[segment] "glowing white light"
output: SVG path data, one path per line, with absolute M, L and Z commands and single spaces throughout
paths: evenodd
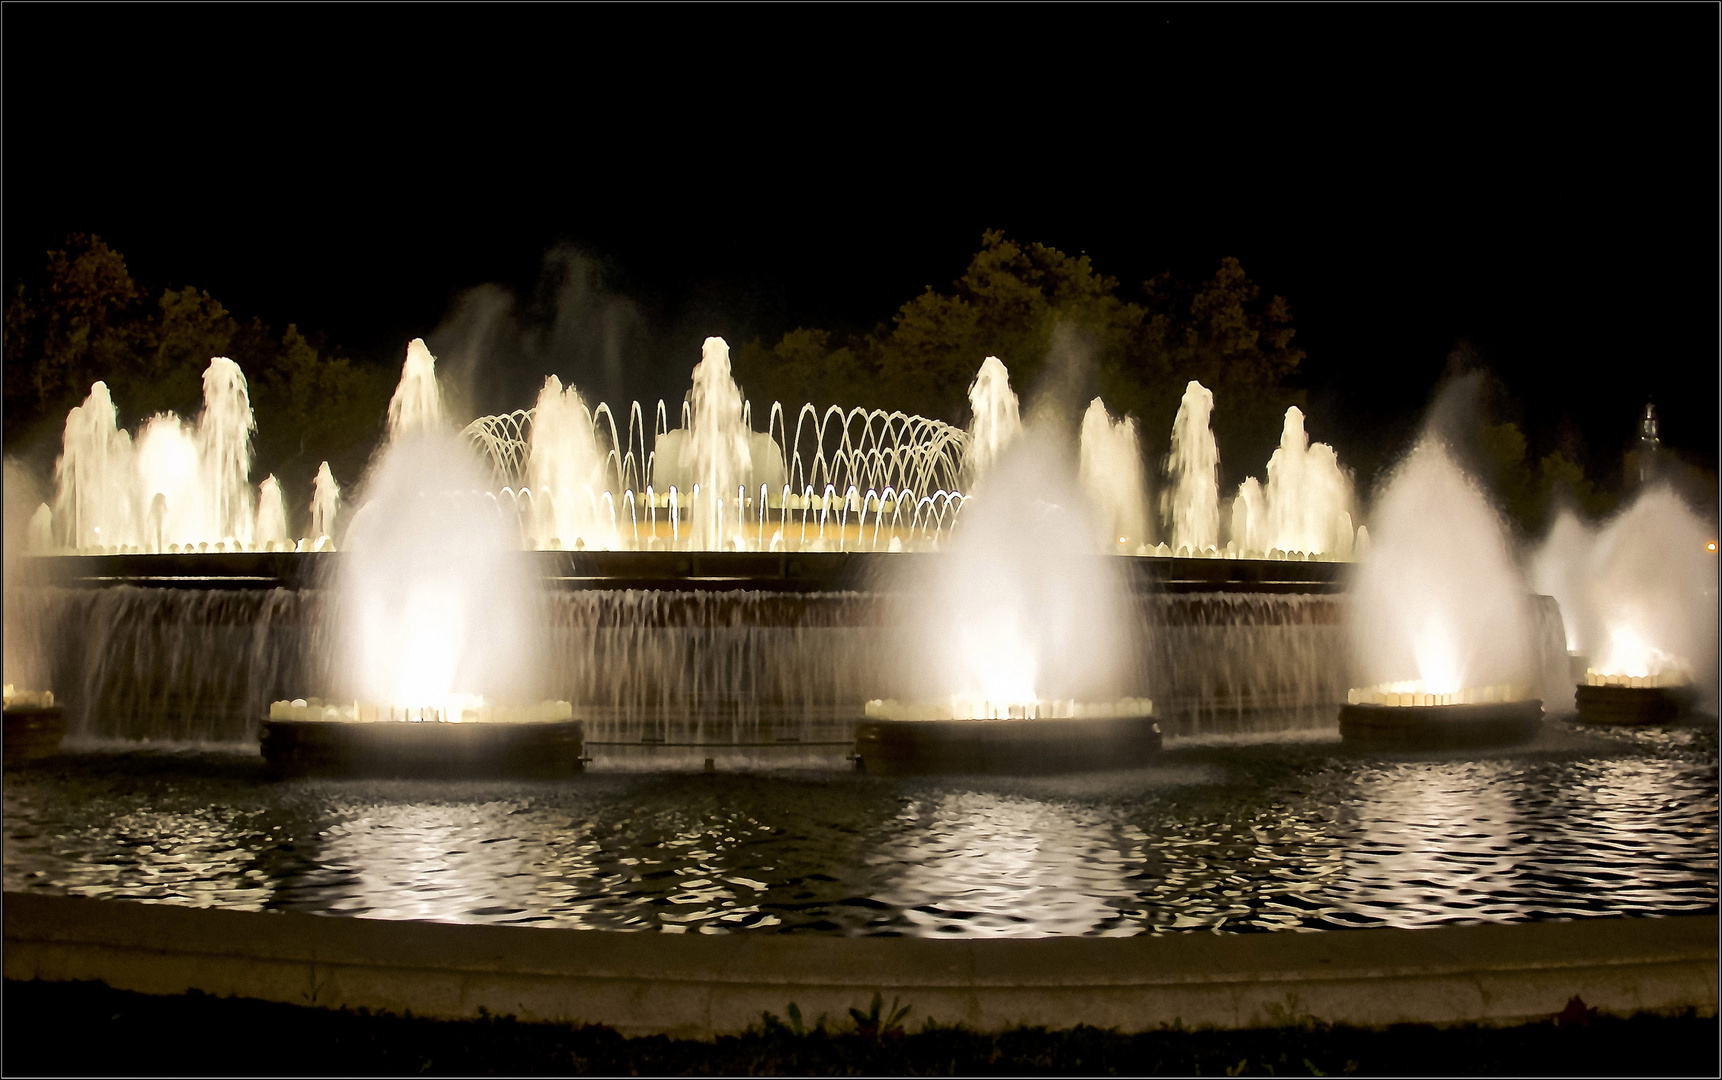
M 1446 694 L 1458 691 L 1462 685 L 1458 655 L 1452 634 L 1440 619 L 1431 616 L 1424 622 L 1421 630 L 1413 636 L 1413 651 L 1419 675 L 1419 692 Z
M 1607 643 L 1600 659 L 1594 666 L 1594 670 L 1609 674 L 1640 678 L 1661 674 L 1680 665 L 1678 660 L 1649 642 L 1634 623 L 1611 623 L 1606 629 Z

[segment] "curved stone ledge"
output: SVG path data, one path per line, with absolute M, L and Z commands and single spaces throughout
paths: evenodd
M 446 1019 L 509 1014 L 528 1021 L 603 1023 L 629 1035 L 700 1037 L 737 1032 L 794 1001 L 810 1022 L 823 1013 L 835 1021 L 879 992 L 912 1005 L 911 1025 L 930 1018 L 986 1031 L 1027 1024 L 1063 1028 L 1083 1023 L 1134 1032 L 1167 1026 L 1241 1028 L 1282 1025 L 1304 1019 L 1369 1026 L 1406 1022 L 1506 1024 L 1548 1018 L 1576 994 L 1589 1005 L 1614 1014 L 1691 1009 L 1716 1014 L 1718 921 L 1715 916 L 1245 935 L 1182 934 L 1118 939 L 942 940 L 765 935 L 677 935 L 449 924 L 207 909 L 7 892 L 4 898 L 5 974 L 7 979 L 99 980 L 115 988 L 155 994 L 206 993 L 300 1004 L 380 1010 Z
M 685 591 L 759 590 L 780 592 L 875 591 L 896 587 L 893 571 L 913 560 L 942 558 L 934 553 L 814 552 L 541 551 L 524 555 L 548 587 L 564 589 L 643 589 Z M 223 552 L 211 553 L 72 555 L 33 556 L 26 558 L 26 573 L 33 579 L 71 587 L 93 588 L 124 584 L 153 587 L 243 589 L 310 588 L 327 579 L 340 553 Z M 1109 556 L 1118 559 L 1129 587 L 1137 591 L 1221 591 L 1278 593 L 1324 593 L 1345 591 L 1352 564 L 1345 562 L 1132 556 Z

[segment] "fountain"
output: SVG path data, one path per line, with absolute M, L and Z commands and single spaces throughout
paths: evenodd
M 979 480 L 974 500 L 945 553 L 907 571 L 907 592 L 922 599 L 904 638 L 904 663 L 916 698 L 869 701 L 855 737 L 858 764 L 871 772 L 1052 772 L 1137 766 L 1156 754 L 1162 741 L 1147 698 L 1124 696 L 1132 656 L 1131 625 L 1116 562 L 1095 552 L 1095 526 L 1065 448 L 1043 432 L 1019 432 L 1002 439 L 979 437 L 999 417 L 1009 426 L 1017 414 L 1015 396 L 985 368 L 970 396 L 993 395 L 992 409 L 976 408 L 976 446 L 988 448 L 973 468 Z
M 772 406 L 758 432 L 714 338 L 675 428 L 660 401 L 653 425 L 637 402 L 623 415 L 549 379 L 535 408 L 470 422 L 460 434 L 471 460 L 420 485 L 500 512 L 503 546 L 522 555 L 541 607 L 538 633 L 549 651 L 541 693 L 572 702 L 590 745 L 613 762 L 672 745 L 713 747 L 718 761 L 849 748 L 868 700 L 914 700 L 917 693 L 891 659 L 922 585 L 890 567 L 906 554 L 944 552 L 957 538 L 970 494 L 1026 436 L 1004 363 L 988 357 L 973 380 L 970 429 L 878 410 Z M 374 534 L 373 476 L 350 511 L 326 462 L 314 482 L 305 536 L 284 553 L 278 523 L 289 500 L 266 478 L 257 492 L 250 550 L 193 552 L 38 560 L 44 584 L 8 597 L 8 620 L 38 626 L 75 738 L 256 740 L 260 718 L 314 699 L 358 715 L 356 688 L 336 689 L 322 655 L 342 597 L 330 587 L 353 539 Z M 1127 698 L 1154 686 L 1162 720 L 1194 728 L 1324 723 L 1346 692 L 1336 647 L 1342 605 L 1335 568 L 1315 563 L 1216 559 L 1117 558 L 1110 568 L 1148 633 Z M 1073 505 L 1087 495 L 1091 550 L 1146 552 L 1147 495 L 1133 421 L 1111 417 L 1102 401 L 1089 407 L 1079 461 L 1037 501 Z M 164 418 L 159 449 L 187 482 L 155 487 L 158 523 L 213 503 L 197 426 Z M 388 416 L 392 441 L 449 423 L 429 349 L 411 342 Z M 706 502 L 717 539 L 698 540 L 693 476 L 708 443 L 738 451 L 744 436 L 758 492 Z M 61 504 L 100 488 L 76 451 L 62 465 Z M 30 522 L 65 532 L 72 517 L 42 506 Z M 130 447 L 108 402 L 105 437 Z M 1010 513 L 1035 514 L 1033 498 Z M 71 438 L 74 450 L 99 440 Z
M 265 478 L 254 495 L 250 485 L 251 435 L 255 427 L 246 379 L 237 364 L 228 358 L 214 357 L 203 374 L 203 409 L 194 425 L 169 412 L 150 417 L 140 425 L 135 439 L 118 426 L 118 410 L 104 382 L 94 382 L 85 403 L 69 411 L 56 470 L 57 492 L 52 510 L 38 512 L 48 528 L 35 530 L 30 542 L 34 551 L 63 550 L 92 554 L 269 551 L 292 550 L 283 492 L 274 477 Z
M 493 502 L 475 493 L 482 478 L 470 447 L 442 423 L 433 359 L 419 340 L 410 346 L 399 390 L 390 406 L 390 438 L 362 488 L 362 507 L 347 531 L 343 557 L 329 586 L 336 600 L 329 614 L 330 682 L 339 692 L 330 703 L 309 698 L 274 702 L 260 736 L 264 757 L 277 771 L 412 774 L 512 773 L 527 770 L 561 775 L 581 767 L 581 730 L 567 702 L 540 702 L 534 692 L 542 682 L 541 593 L 508 523 Z
M 1333 449 L 1326 444 L 1309 442 L 1302 411 L 1294 406 L 1287 409 L 1281 441 L 1267 465 L 1268 482 L 1264 488 L 1254 476 L 1243 481 L 1233 507 L 1232 539 L 1227 548 L 1241 557 L 1288 557 L 1294 555 L 1346 559 L 1351 556 L 1354 540 L 1352 525 L 1353 497 L 1351 479 L 1341 467 Z
M 46 756 L 57 750 L 66 730 L 63 710 L 47 686 L 47 676 L 35 627 L 16 624 L 8 617 L 4 639 L 4 756 L 8 763 Z M 27 548 L 28 534 L 35 524 L 36 489 L 25 470 L 9 457 L 4 461 L 4 534 L 0 557 L 3 562 L 3 587 L 8 601 L 26 588 L 37 584 L 22 557 Z
M 1541 723 L 1542 701 L 1534 697 L 1538 666 L 1533 647 L 1535 618 L 1502 523 L 1474 481 L 1456 465 L 1442 441 L 1426 436 L 1392 475 L 1374 510 L 1376 532 L 1353 585 L 1351 648 L 1354 673 L 1363 679 L 1361 688 L 1352 689 L 1340 714 L 1341 733 L 1347 740 L 1392 745 L 1465 745 L 1514 743 L 1532 737 Z
M 1080 431 L 1080 476 L 1082 489 L 1094 507 L 1101 530 L 1101 549 L 1122 554 L 1147 554 L 1149 549 L 1147 491 L 1136 421 L 1131 417 L 1114 420 L 1099 397 L 1092 400 L 1084 415 Z
M 1168 466 L 1171 488 L 1162 494 L 1163 511 L 1167 517 L 1171 552 L 1185 556 L 1217 553 L 1219 540 L 1218 449 L 1209 423 L 1215 398 L 1211 392 L 1193 379 L 1187 386 L 1174 421 Z
M 1559 516 L 1532 564 L 1540 588 L 1558 597 L 1568 629 L 1568 647 L 1584 674 L 1573 697 L 1580 720 L 1602 723 L 1661 723 L 1700 703 L 1713 710 L 1716 696 L 1715 623 L 1717 572 L 1712 533 L 1666 484 L 1652 484 L 1594 534 L 1569 512 Z

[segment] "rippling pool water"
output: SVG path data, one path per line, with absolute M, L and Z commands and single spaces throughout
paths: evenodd
M 1717 908 L 1717 733 L 1715 721 L 1645 731 L 1589 731 L 1553 720 L 1537 745 L 1486 754 L 1361 754 L 1326 740 L 1173 746 L 1154 769 L 1063 779 L 890 779 L 850 773 L 591 773 L 565 783 L 267 780 L 258 757 L 214 752 L 83 753 L 5 772 L 4 888 L 197 905 L 386 918 L 551 925 L 622 930 L 983 936 L 1122 935 L 1183 930 L 1264 931 L 1716 912 Z

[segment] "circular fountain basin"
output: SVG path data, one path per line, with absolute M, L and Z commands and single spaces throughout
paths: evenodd
M 1575 701 L 1579 720 L 1589 723 L 1613 725 L 1639 725 L 1665 723 L 1673 720 L 1693 704 L 1694 694 L 1689 686 L 1641 687 L 1610 685 L 1590 685 L 1581 683 L 1576 686 Z
M 1399 706 L 1351 703 L 1340 708 L 1339 721 L 1342 738 L 1349 743 L 1385 749 L 1437 749 L 1503 746 L 1527 742 L 1541 729 L 1543 712 L 1540 699 L 1505 702 L 1420 706 Z
M 583 726 L 580 721 L 538 722 L 494 722 L 270 720 L 262 724 L 261 751 L 272 772 L 284 776 L 324 775 L 387 777 L 519 777 L 550 778 L 576 774 L 584 768 Z
M 58 751 L 66 730 L 62 707 L 54 705 L 12 704 L 3 709 L 4 759 L 7 764 L 49 756 Z
M 1125 769 L 1147 764 L 1159 754 L 1163 743 L 1160 728 L 1149 715 L 1082 718 L 966 720 L 863 720 L 856 729 L 856 758 L 858 767 L 872 774 L 984 774 L 1025 775 Z

